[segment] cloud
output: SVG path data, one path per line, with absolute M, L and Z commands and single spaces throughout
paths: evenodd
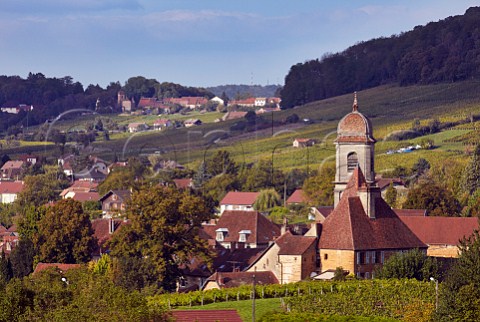
M 40 1 L 36 0 L 2 0 L 0 3 L 0 12 L 4 14 L 9 13 L 24 15 L 33 14 L 45 14 L 52 15 L 57 14 L 72 13 L 98 11 L 119 10 L 137 10 L 143 8 L 137 0 L 57 0 L 44 0 Z

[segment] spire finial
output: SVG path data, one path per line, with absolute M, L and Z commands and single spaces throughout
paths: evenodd
M 358 109 L 357 94 L 356 90 L 354 93 L 353 109 L 353 111 L 357 111 Z

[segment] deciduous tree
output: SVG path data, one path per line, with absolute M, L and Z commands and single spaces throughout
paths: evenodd
M 92 253 L 94 249 L 96 241 L 93 235 L 93 231 L 89 217 L 83 211 L 81 203 L 72 199 L 64 199 L 59 201 L 53 206 L 47 209 L 45 216 L 40 221 L 38 227 L 38 232 L 34 237 L 34 243 L 38 248 L 40 261 L 47 262 L 72 263 L 84 263 L 91 259 Z
M 209 252 L 205 241 L 199 237 L 201 223 L 212 218 L 213 211 L 202 198 L 194 195 L 189 191 L 179 191 L 173 188 L 161 187 L 144 187 L 133 193 L 128 205 L 126 214 L 130 221 L 129 225 L 124 226 L 119 232 L 114 235 L 110 243 L 111 253 L 121 264 L 120 278 L 129 277 L 134 280 L 126 281 L 122 284 L 135 288 L 150 286 L 170 291 L 174 289 L 180 273 L 179 266 L 194 256 L 209 258 Z M 139 271 L 143 274 L 131 274 L 132 270 Z

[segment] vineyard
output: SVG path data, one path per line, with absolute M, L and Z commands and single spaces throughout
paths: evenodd
M 253 299 L 253 295 L 257 299 L 280 298 L 281 306 L 284 311 L 295 313 L 311 313 L 329 315 L 380 317 L 395 319 L 401 319 L 409 321 L 428 321 L 434 311 L 435 301 L 435 283 L 421 282 L 414 280 L 352 280 L 343 282 L 304 282 L 281 285 L 256 286 L 254 294 L 252 285 L 247 285 L 237 288 L 194 292 L 182 294 L 166 294 L 149 297 L 149 305 L 168 307 L 171 310 L 179 307 L 185 308 L 206 305 L 212 303 L 241 301 Z

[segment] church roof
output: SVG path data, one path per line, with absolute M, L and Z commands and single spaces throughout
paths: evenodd
M 364 115 L 358 111 L 358 107 L 356 94 L 355 92 L 355 96 L 353 106 L 353 111 L 342 118 L 338 125 L 337 132 L 337 137 L 336 142 L 360 142 L 373 143 L 377 141 L 373 137 L 373 128 L 370 120 Z
M 319 243 L 319 248 L 326 249 L 359 250 L 388 249 L 400 249 L 423 248 L 427 247 L 400 219 L 388 205 L 380 196 L 375 199 L 375 218 L 372 219 L 368 217 L 360 199 L 358 192 L 368 188 L 361 169 L 357 166 L 337 206 L 322 224 L 322 228 Z

